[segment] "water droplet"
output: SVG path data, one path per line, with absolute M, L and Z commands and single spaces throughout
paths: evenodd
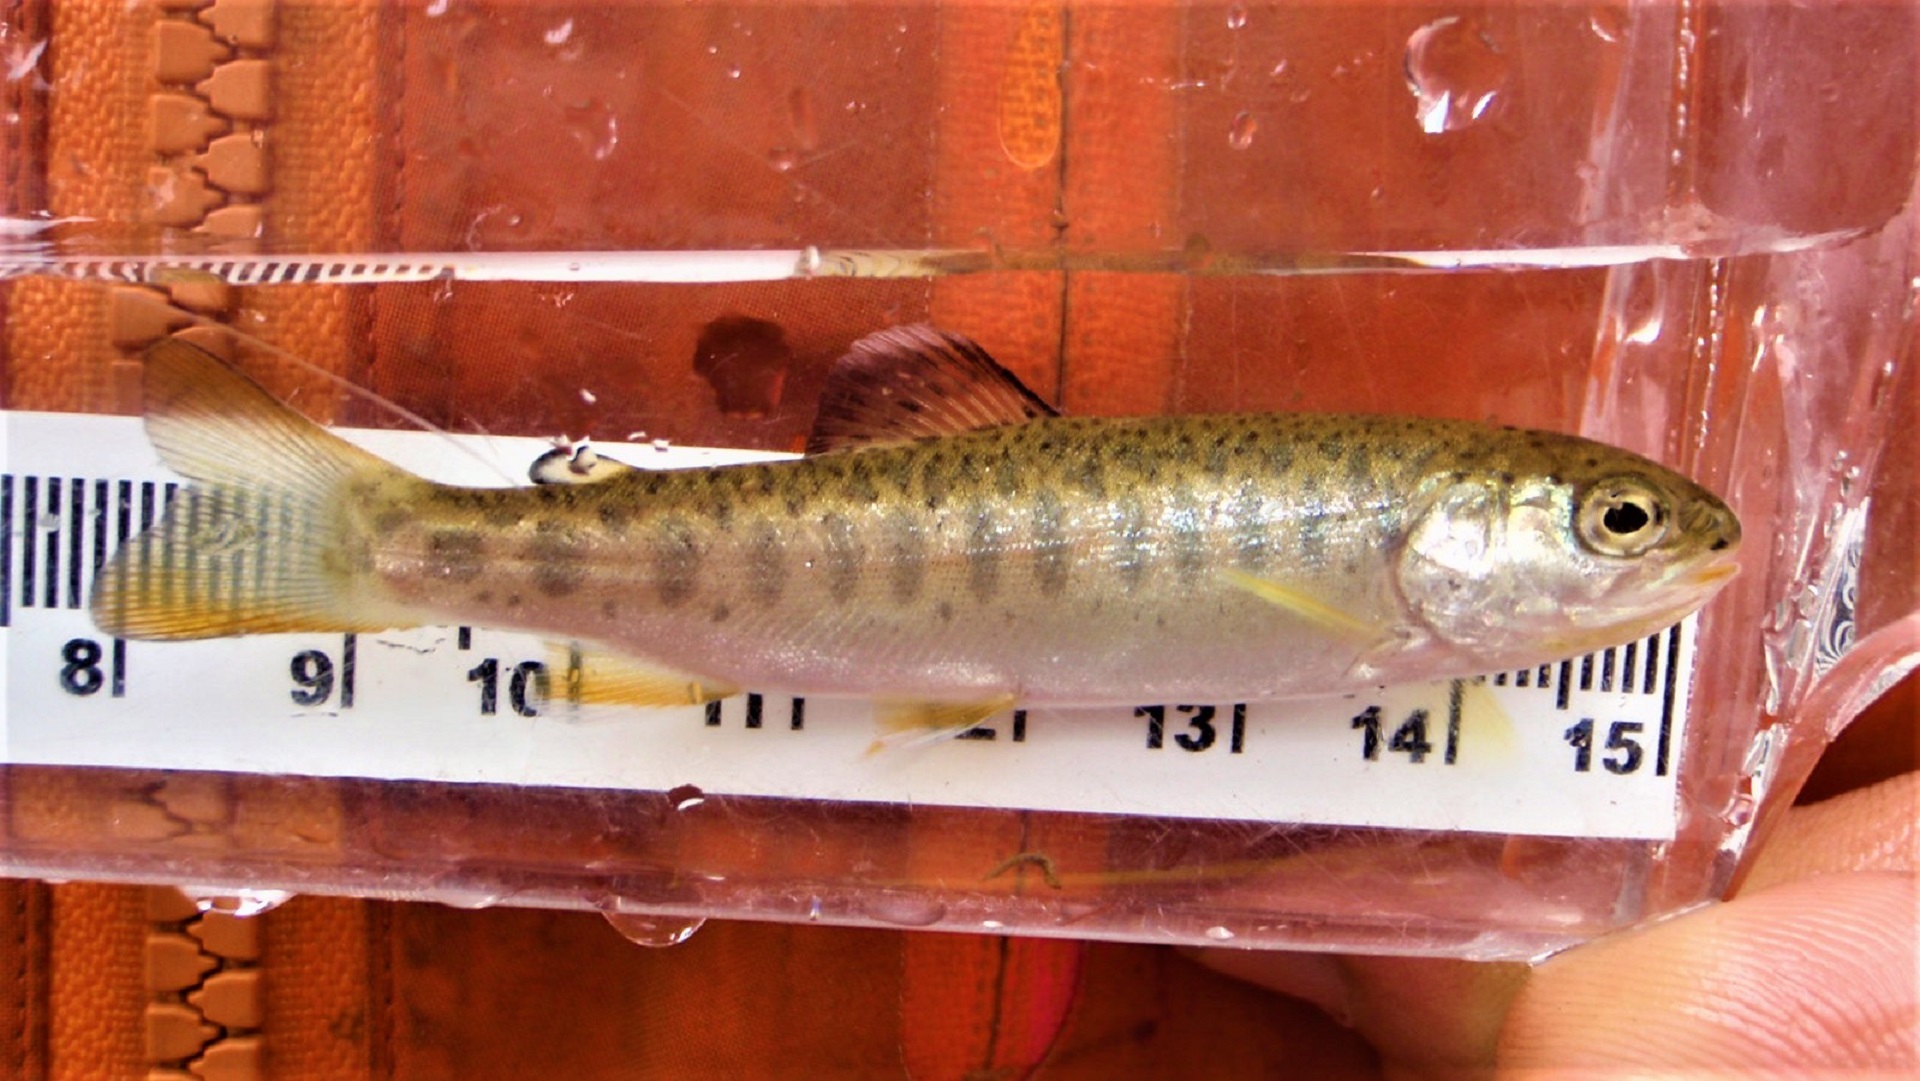
M 583 387 L 579 389 L 579 395 L 584 403 L 591 405 L 597 403 L 597 397 L 593 392 Z
M 232 889 L 202 886 L 180 886 L 179 891 L 193 902 L 197 910 L 203 913 L 220 912 L 240 918 L 249 918 L 273 910 L 294 897 L 292 892 L 261 889 Z
M 677 945 L 686 941 L 705 924 L 705 917 L 695 916 L 691 917 L 662 914 L 609 912 L 602 913 L 608 923 L 621 935 L 637 945 L 650 948 L 663 948 Z
M 35 74 L 39 62 L 49 43 L 49 39 L 43 39 L 37 42 L 9 44 L 5 59 L 5 82 L 17 82 Z M 44 84 L 38 88 L 45 89 Z
M 595 161 L 605 161 L 614 153 L 620 142 L 618 118 L 612 108 L 599 99 L 594 99 L 581 106 L 567 106 L 564 110 L 570 134 L 584 147 L 588 149 Z
M 1249 112 L 1243 110 L 1234 117 L 1229 129 L 1228 138 L 1229 145 L 1236 150 L 1247 150 L 1252 144 L 1259 127 L 1258 120 Z
M 450 0 L 432 0 L 423 8 L 423 14 L 429 18 L 437 18 L 443 15 L 449 10 Z
M 574 22 L 572 18 L 567 18 L 559 25 L 549 29 L 543 35 L 544 41 L 551 46 L 559 46 L 565 44 L 572 35 L 574 28 Z
M 436 891 L 434 899 L 445 906 L 466 910 L 484 910 L 497 904 L 503 899 L 504 894 L 486 891 L 458 891 L 450 892 Z
M 1740 769 L 1742 775 L 1752 777 L 1761 773 L 1775 756 L 1776 749 L 1775 745 L 1780 731 L 1778 726 L 1767 726 L 1756 733 L 1751 741 L 1746 755 Z
M 1732 797 L 1724 817 L 1728 825 L 1737 828 L 1749 824 L 1754 818 L 1757 805 L 1752 796 L 1742 793 Z
M 706 47 L 706 51 L 708 55 L 717 55 L 719 51 L 719 46 L 714 43 L 709 43 Z
M 1589 14 L 1588 25 L 1590 30 L 1603 41 L 1612 44 L 1618 44 L 1624 33 L 1625 12 L 1616 6 L 1595 7 Z
M 783 147 L 770 150 L 768 157 L 770 166 L 777 172 L 784 173 L 791 172 L 799 163 L 799 154 L 792 149 Z
M 930 926 L 940 921 L 946 915 L 946 906 L 939 900 L 916 893 L 892 890 L 881 890 L 870 893 L 862 907 L 865 914 L 878 921 L 901 926 L 916 927 Z
M 1203 932 L 1206 938 L 1215 941 L 1231 941 L 1235 936 L 1234 932 L 1223 926 L 1215 925 L 1208 928 Z
M 667 791 L 667 798 L 676 811 L 686 811 L 705 802 L 705 794 L 699 787 L 690 784 L 677 786 Z
M 1285 76 L 1288 72 L 1290 68 L 1290 62 L 1285 58 L 1281 58 L 1272 65 L 1269 72 L 1270 78 L 1279 79 Z
M 670 450 L 671 445 L 669 440 L 665 438 L 654 438 L 651 445 L 656 452 L 664 453 Z
M 1632 276 L 1616 315 L 1617 336 L 1621 342 L 1637 345 L 1650 345 L 1658 343 L 1664 330 L 1665 288 L 1661 280 L 1651 273 L 1639 273 Z
M 742 74 L 742 69 L 738 64 L 728 65 L 726 70 L 727 78 L 735 80 L 741 78 Z
M 1237 0 L 1228 7 L 1226 14 L 1226 26 L 1231 30 L 1237 30 L 1242 28 L 1247 24 L 1248 14 L 1246 6 Z
M 1404 70 L 1407 83 L 1416 100 L 1416 118 L 1423 132 L 1432 135 L 1461 130 L 1484 117 L 1505 85 L 1511 66 L 1484 31 L 1458 16 L 1446 16 L 1423 25 L 1409 36 L 1404 57 Z
M 816 895 L 810 897 L 806 919 L 810 922 L 817 922 L 822 918 L 823 910 L 823 899 Z
M 986 919 L 981 921 L 980 926 L 982 929 L 990 931 L 998 931 L 1005 928 L 1005 924 L 1001 921 L 994 919 Z

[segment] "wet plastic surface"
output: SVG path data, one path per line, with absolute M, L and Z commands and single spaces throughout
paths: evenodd
M 1916 17 L 1910 5 L 955 4 L 695 7 L 431 2 L 392 7 L 278 4 L 271 32 L 163 7 L 100 15 L 55 2 L 52 26 L 7 26 L 11 125 L 5 191 L 14 279 L 5 287 L 8 408 L 137 412 L 137 349 L 200 313 L 289 351 L 449 429 L 795 450 L 827 364 L 852 340 L 880 326 L 926 320 L 969 333 L 1067 412 L 1100 414 L 1275 409 L 1415 412 L 1576 431 L 1652 455 L 1726 495 L 1746 524 L 1742 574 L 1704 616 L 1677 838 L 1658 844 L 722 797 L 11 766 L 6 772 L 4 862 L 11 873 L 602 909 L 642 939 L 669 941 L 707 915 L 1163 941 L 1522 957 L 1719 895 L 1839 724 L 1920 659 L 1920 581 L 1895 506 L 1913 499 Z M 640 278 L 708 252 L 794 252 L 789 281 L 435 281 L 227 287 L 201 269 L 98 284 L 73 256 L 318 256 L 367 266 L 508 254 L 648 252 Z M 341 423 L 396 423 L 296 366 L 239 345 L 243 363 L 315 416 Z

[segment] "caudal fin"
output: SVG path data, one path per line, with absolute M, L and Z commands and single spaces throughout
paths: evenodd
M 254 633 L 306 631 L 372 631 L 416 623 L 358 590 L 365 550 L 343 508 L 350 490 L 411 480 L 396 467 L 342 440 L 281 404 L 262 388 L 195 345 L 170 337 L 149 348 L 146 360 L 147 431 L 165 464 L 196 483 L 178 492 L 159 523 L 123 545 L 95 581 L 90 604 L 95 622 L 109 634 L 140 639 L 198 639 Z

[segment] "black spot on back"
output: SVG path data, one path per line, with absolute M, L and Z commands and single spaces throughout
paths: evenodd
M 1105 470 L 1098 458 L 1089 453 L 1073 467 L 1068 478 L 1081 492 L 1090 497 L 1097 499 L 1105 498 L 1107 492 Z
M 597 516 L 604 526 L 616 533 L 623 533 L 633 517 L 633 509 L 622 501 L 607 500 L 601 502 L 597 508 Z
M 390 504 L 381 508 L 373 517 L 372 528 L 376 534 L 384 536 L 389 535 L 413 521 L 415 516 L 411 510 L 401 505 Z
M 938 452 L 926 454 L 921 473 L 921 486 L 927 508 L 933 510 L 940 509 L 947 500 L 950 490 L 946 455 Z

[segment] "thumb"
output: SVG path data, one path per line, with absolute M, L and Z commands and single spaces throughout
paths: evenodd
M 1593 943 L 1541 965 L 1514 1001 L 1498 1043 L 1497 1060 L 1504 1070 L 1587 1072 L 1597 1068 L 1740 1072 L 1764 1068 L 1911 1069 L 1920 1064 L 1916 1038 L 1916 888 L 1911 874 L 1865 871 L 1823 875 L 1782 884 L 1674 920 Z

